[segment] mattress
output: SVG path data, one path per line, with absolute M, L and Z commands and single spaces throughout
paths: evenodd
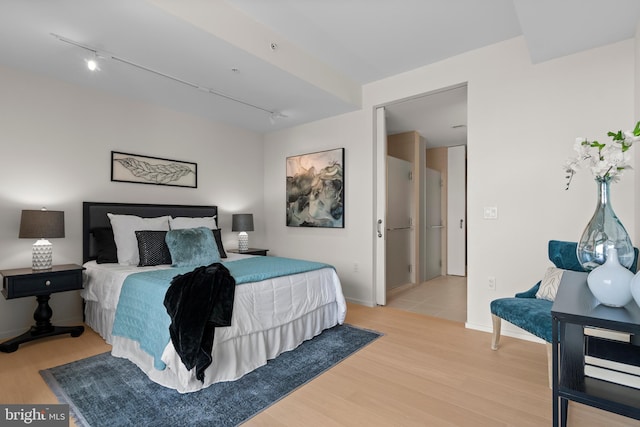
M 146 270 L 165 269 L 170 266 L 141 267 L 112 264 L 98 264 L 94 261 L 85 263 L 85 280 L 82 295 L 85 301 L 85 322 L 113 346 L 112 352 L 114 356 L 127 358 L 137 365 L 155 382 L 183 393 L 196 391 L 216 382 L 234 380 L 263 365 L 283 352 L 294 349 L 302 342 L 320 334 L 323 330 L 343 323 L 346 315 L 346 305 L 338 276 L 333 268 L 327 268 L 238 285 L 235 292 L 232 326 L 216 328 L 212 352 L 213 362 L 205 372 L 205 382 L 195 379 L 195 370 L 187 371 L 169 340 L 161 359 L 167 365 L 164 370 L 155 369 L 152 356 L 141 350 L 137 342 L 111 334 L 121 286 L 128 275 Z M 226 261 L 238 259 L 247 255 L 230 254 Z

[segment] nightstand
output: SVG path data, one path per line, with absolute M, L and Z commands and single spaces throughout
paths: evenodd
M 0 270 L 0 275 L 2 279 L 2 293 L 7 300 L 24 297 L 33 296 L 37 297 L 38 305 L 34 313 L 35 325 L 28 331 L 21 335 L 6 341 L 0 344 L 0 352 L 10 353 L 16 351 L 19 345 L 36 339 L 70 333 L 72 337 L 79 337 L 84 331 L 84 326 L 75 326 L 65 327 L 52 325 L 50 321 L 53 313 L 48 302 L 52 293 L 82 289 L 83 277 L 82 273 L 85 268 L 74 264 L 57 265 L 47 270 L 33 270 L 29 268 Z
M 250 248 L 249 249 L 245 251 L 241 251 L 237 249 L 231 249 L 226 251 L 229 252 L 238 254 L 266 256 L 268 251 L 270 251 L 268 249 Z

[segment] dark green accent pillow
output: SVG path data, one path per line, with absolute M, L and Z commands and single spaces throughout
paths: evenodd
M 172 260 L 172 266 L 177 267 L 202 266 L 206 266 L 216 262 L 220 262 L 220 256 L 212 230 L 205 227 L 199 227 L 197 228 L 172 230 L 168 231 L 165 238 Z

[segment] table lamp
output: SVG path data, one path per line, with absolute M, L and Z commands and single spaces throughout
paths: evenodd
M 64 221 L 64 211 L 50 211 L 43 208 L 42 210 L 22 210 L 19 234 L 19 238 L 34 238 L 39 239 L 33 244 L 32 255 L 32 270 L 44 270 L 52 268 L 52 245 L 46 238 L 61 238 L 65 237 Z
M 254 231 L 253 216 L 252 214 L 232 214 L 232 231 L 238 231 L 238 250 L 242 252 L 248 250 L 248 238 L 247 231 Z

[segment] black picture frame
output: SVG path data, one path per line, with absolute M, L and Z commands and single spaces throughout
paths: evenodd
M 344 179 L 345 171 L 345 148 L 334 149 L 286 157 L 286 197 L 287 201 L 286 226 L 293 227 L 345 228 L 345 183 Z
M 111 151 L 111 181 L 157 185 L 175 186 L 180 187 L 197 188 L 197 163 L 183 161 L 143 155 L 116 151 Z

